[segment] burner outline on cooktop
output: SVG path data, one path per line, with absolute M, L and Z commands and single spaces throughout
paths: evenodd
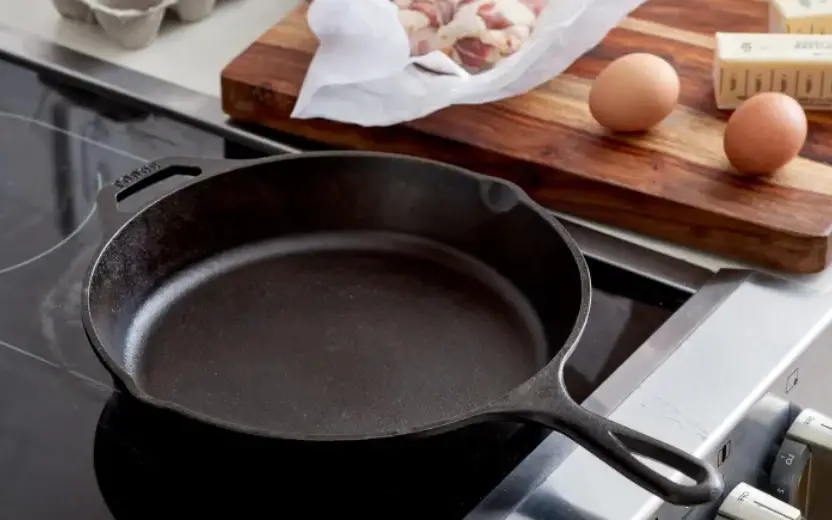
M 0 118 L 7 118 L 35 125 L 41 128 L 76 139 L 88 145 L 94 146 L 120 156 L 134 160 L 140 163 L 147 163 L 147 159 L 119 149 L 45 122 L 5 111 L 0 111 Z M 7 266 L 0 266 L 0 276 L 35 262 L 49 255 L 60 248 L 74 238 L 85 227 L 95 213 L 97 207 L 94 199 L 86 215 L 73 231 L 69 233 L 56 243 L 25 260 L 17 262 Z M 103 181 L 99 172 L 96 176 L 96 193 L 103 187 Z

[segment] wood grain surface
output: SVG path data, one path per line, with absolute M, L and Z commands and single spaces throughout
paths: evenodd
M 832 113 L 810 113 L 810 134 L 800 157 L 769 179 L 753 180 L 732 173 L 722 150 L 723 128 L 729 114 L 715 108 L 711 76 L 714 32 L 765 32 L 768 6 L 764 0 L 649 0 L 560 76 L 529 94 L 486 105 L 451 107 L 419 120 L 388 128 L 366 128 L 320 120 L 294 120 L 289 117 L 317 42 L 305 23 L 305 6 L 299 7 L 234 60 L 222 73 L 223 108 L 233 119 L 260 124 L 337 147 L 402 153 L 445 161 L 516 182 L 547 207 L 764 266 L 794 272 L 817 272 L 829 264 L 832 222 L 832 140 Z M 604 66 L 619 56 L 635 51 L 656 53 L 674 64 L 682 79 L 680 106 L 659 127 L 644 135 L 626 136 L 608 134 L 590 117 L 586 102 L 591 82 Z

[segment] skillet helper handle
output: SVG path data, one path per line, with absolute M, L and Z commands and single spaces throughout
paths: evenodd
M 168 178 L 178 178 L 178 188 L 195 182 L 196 178 L 205 178 L 239 168 L 272 160 L 273 158 L 246 160 L 235 160 L 189 157 L 169 157 L 144 164 L 101 189 L 97 196 L 97 205 L 102 221 L 108 228 L 117 229 L 126 222 L 138 211 L 126 212 L 119 207 L 121 201 L 138 195 L 146 188 Z M 151 201 L 143 201 L 138 207 L 142 208 Z
M 666 443 L 612 421 L 586 410 L 568 398 L 561 401 L 562 406 L 556 414 L 548 413 L 535 414 L 531 419 L 555 429 L 579 444 L 630 480 L 669 503 L 686 506 L 708 503 L 720 498 L 724 489 L 724 483 L 720 474 L 713 465 Z M 692 485 L 675 482 L 639 460 L 634 455 L 639 455 L 673 468 L 695 481 Z

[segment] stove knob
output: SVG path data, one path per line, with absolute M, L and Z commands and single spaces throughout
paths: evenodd
M 730 493 L 719 507 L 717 519 L 746 520 L 804 520 L 800 510 L 773 497 L 745 483 L 739 483 Z
M 787 438 L 782 443 L 775 457 L 769 473 L 767 491 L 776 498 L 806 512 L 808 504 L 808 490 L 811 453 L 809 446 L 803 443 Z
M 832 451 L 832 419 L 825 416 L 812 409 L 803 409 L 787 431 L 787 437 L 803 443 L 807 445 L 811 448 L 816 448 Z

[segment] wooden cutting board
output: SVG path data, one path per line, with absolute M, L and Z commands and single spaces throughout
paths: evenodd
M 711 76 L 714 32 L 765 32 L 768 6 L 764 0 L 649 0 L 565 73 L 529 94 L 486 105 L 450 107 L 423 119 L 388 128 L 367 128 L 318 120 L 291 120 L 290 113 L 317 43 L 305 22 L 305 6 L 299 7 L 234 60 L 222 73 L 223 108 L 233 119 L 258 123 L 338 147 L 403 153 L 445 161 L 516 182 L 547 207 L 764 266 L 794 272 L 817 272 L 829 264 L 832 217 L 832 144 L 832 112 L 810 114 L 810 134 L 801 156 L 771 179 L 755 181 L 732 174 L 722 151 L 722 134 L 728 114 L 715 109 Z M 613 59 L 636 50 L 652 52 L 675 64 L 682 81 L 680 107 L 659 127 L 647 135 L 625 137 L 608 134 L 590 117 L 585 101 L 593 78 Z

